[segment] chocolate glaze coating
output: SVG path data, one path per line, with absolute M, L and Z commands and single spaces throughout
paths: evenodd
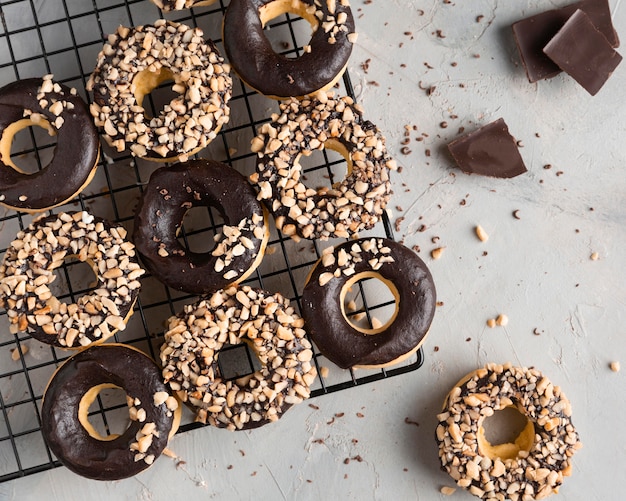
M 260 253 L 264 251 L 267 235 L 264 224 L 265 218 L 263 207 L 256 197 L 256 192 L 244 176 L 223 163 L 203 159 L 195 160 L 156 170 L 145 189 L 136 212 L 133 239 L 145 267 L 161 281 L 172 288 L 195 294 L 203 294 L 212 292 L 244 278 Z M 246 247 L 241 255 L 233 256 L 230 265 L 221 272 L 214 270 L 218 257 L 211 251 L 203 253 L 192 252 L 179 243 L 177 235 L 187 211 L 193 207 L 210 207 L 218 209 L 227 225 L 237 226 L 241 221 L 255 216 L 259 223 L 255 225 L 249 224 L 240 233 L 254 243 L 252 248 Z M 257 238 L 253 232 L 258 227 L 263 228 L 264 239 Z M 236 278 L 224 278 L 225 273 L 229 270 L 236 270 Z M 166 255 L 159 255 L 159 249 L 165 249 Z
M 411 250 L 400 244 L 388 239 L 379 239 L 384 246 L 390 248 L 394 261 L 383 265 L 376 273 L 393 283 L 397 290 L 397 315 L 391 324 L 383 331 L 377 334 L 364 334 L 353 327 L 342 314 L 341 291 L 350 277 L 343 273 L 320 286 L 319 278 L 324 273 L 334 273 L 336 265 L 324 266 L 320 260 L 312 271 L 302 294 L 302 314 L 305 320 L 305 328 L 314 342 L 325 356 L 339 367 L 348 368 L 357 365 L 365 366 L 386 364 L 409 352 L 423 342 L 433 318 L 436 305 L 436 292 L 432 277 L 424 262 Z M 381 255 L 361 249 L 360 254 L 362 260 L 354 265 L 355 274 L 372 271 L 370 260 Z M 342 249 L 349 253 L 353 246 L 369 239 L 345 242 L 334 249 L 335 257 Z
M 42 430 L 44 438 L 51 450 L 65 466 L 79 475 L 98 480 L 115 480 L 130 477 L 147 468 L 149 464 L 142 460 L 134 461 L 137 451 L 131 450 L 131 446 L 136 440 L 136 435 L 146 423 L 155 423 L 159 434 L 154 436 L 146 454 L 160 455 L 167 444 L 169 434 L 174 422 L 173 413 L 163 404 L 156 406 L 152 400 L 156 392 L 170 392 L 162 380 L 160 369 L 152 359 L 135 349 L 119 344 L 90 347 L 68 359 L 53 376 L 45 392 L 42 407 Z M 121 388 L 132 398 L 141 400 L 140 407 L 146 411 L 145 422 L 132 421 L 126 431 L 116 439 L 108 441 L 99 440 L 91 436 L 79 421 L 78 410 L 81 399 L 88 390 L 103 383 L 111 383 Z
M 295 96 L 305 96 L 325 87 L 332 82 L 345 67 L 351 54 L 353 44 L 348 40 L 347 35 L 355 31 L 354 20 L 349 6 L 343 6 L 337 1 L 335 15 L 345 13 L 347 18 L 344 24 L 347 30 L 336 33 L 336 42 L 332 44 L 328 42 L 328 34 L 320 25 L 314 32 L 309 43 L 311 50 L 302 54 L 296 58 L 290 58 L 275 52 L 263 31 L 263 27 L 259 12 L 262 7 L 270 4 L 275 0 L 242 0 L 230 2 L 225 14 L 223 24 L 223 36 L 225 52 L 234 70 L 251 87 L 265 95 L 280 98 Z M 332 16 L 329 12 L 327 2 L 323 1 L 317 6 L 313 0 L 300 0 L 304 5 L 314 6 L 323 13 L 323 21 Z
M 99 137 L 86 104 L 79 95 L 71 95 L 70 88 L 60 84 L 61 92 L 49 92 L 42 97 L 49 103 L 43 108 L 38 97 L 38 91 L 44 80 L 40 78 L 32 78 L 11 83 L 0 89 L 0 135 L 12 124 L 25 118 L 23 111 L 27 110 L 44 116 L 56 131 L 57 142 L 52 160 L 44 169 L 32 174 L 23 174 L 0 160 L 0 194 L 4 196 L 2 203 L 17 210 L 38 211 L 54 207 L 74 197 L 87 181 L 96 164 L 99 154 Z M 49 108 L 54 99 L 73 104 L 72 110 L 65 106 L 57 117 Z M 54 124 L 59 115 L 64 121 L 58 128 Z M 28 197 L 20 201 L 20 197 Z

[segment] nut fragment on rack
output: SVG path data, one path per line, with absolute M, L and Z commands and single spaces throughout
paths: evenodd
M 621 368 L 620 363 L 619 361 L 612 361 L 609 365 L 610 369 L 614 372 L 619 372 Z
M 11 360 L 16 361 L 20 360 L 21 356 L 25 355 L 29 350 L 28 345 L 22 344 L 20 344 L 17 348 L 13 348 L 11 351 Z
M 197 7 L 208 6 L 216 2 L 216 0 L 151 0 L 155 5 L 165 12 L 173 11 L 178 10 L 189 9 L 193 7 Z

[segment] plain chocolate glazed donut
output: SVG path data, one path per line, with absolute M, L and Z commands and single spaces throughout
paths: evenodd
M 169 287 L 195 294 L 205 294 L 244 280 L 260 264 L 269 236 L 263 205 L 256 199 L 256 192 L 244 176 L 234 169 L 220 162 L 209 160 L 199 159 L 156 170 L 145 188 L 136 213 L 133 238 L 143 262 L 148 270 Z M 186 212 L 193 207 L 215 207 L 221 214 L 225 221 L 221 236 L 212 250 L 204 253 L 192 252 L 179 243 L 177 235 Z
M 348 62 L 356 35 L 353 16 L 347 1 L 325 0 L 242 0 L 230 2 L 223 20 L 223 36 L 225 52 L 234 70 L 250 87 L 267 96 L 279 99 L 289 97 L 299 97 L 330 88 L 340 77 Z M 270 20 L 286 12 L 296 13 L 308 21 L 313 28 L 313 35 L 303 54 L 296 58 L 290 58 L 275 52 L 263 31 L 265 24 Z
M 52 74 L 41 78 L 34 78 L 13 82 L 0 89 L 0 203 L 14 209 L 29 212 L 43 211 L 62 204 L 73 198 L 89 183 L 95 172 L 99 155 L 99 140 L 97 131 L 85 102 L 77 95 L 75 90 L 52 81 Z M 51 162 L 38 172 L 31 174 L 24 173 L 10 158 L 11 144 L 16 133 L 31 125 L 39 125 L 47 129 L 51 135 L 56 135 L 57 142 Z
M 326 251 L 310 273 L 302 295 L 302 314 L 305 320 L 305 328 L 314 342 L 326 357 L 340 367 L 378 367 L 399 362 L 415 352 L 425 339 L 434 315 L 436 303 L 436 293 L 432 276 L 424 263 L 412 250 L 391 240 L 380 238 L 368 238 L 347 242 Z M 383 281 L 391 290 L 396 300 L 396 312 L 387 324 L 375 329 L 358 329 L 347 320 L 343 303 L 347 289 L 362 278 L 376 278 Z
M 120 344 L 109 344 L 88 348 L 68 359 L 54 374 L 45 391 L 42 406 L 42 430 L 44 438 L 51 450 L 64 465 L 76 473 L 85 477 L 100 480 L 115 480 L 130 477 L 149 467 L 165 448 L 169 438 L 176 430 L 180 417 L 178 401 L 173 397 L 162 379 L 160 369 L 152 359 L 136 349 Z M 103 437 L 87 421 L 87 411 L 100 390 L 105 388 L 121 388 L 127 393 L 131 422 L 122 435 Z

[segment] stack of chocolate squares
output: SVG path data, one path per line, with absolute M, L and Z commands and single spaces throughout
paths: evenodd
M 558 9 L 550 10 L 521 20 L 513 24 L 513 31 L 529 81 L 533 82 L 553 77 L 564 70 L 592 95 L 596 94 L 605 83 L 622 60 L 622 56 L 615 51 L 619 44 L 619 40 L 612 23 L 608 0 L 584 0 Z

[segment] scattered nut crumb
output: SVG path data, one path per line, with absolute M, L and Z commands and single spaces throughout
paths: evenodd
M 590 259 L 594 261 L 597 261 L 599 258 L 599 254 L 598 252 L 594 252 L 590 255 Z
M 432 250 L 431 253 L 431 257 L 436 260 L 441 258 L 443 252 L 445 248 L 446 247 L 439 247 L 437 248 Z
M 621 367 L 620 366 L 620 362 L 618 361 L 614 361 L 609 364 L 610 369 L 614 372 L 619 372 Z
M 443 486 L 440 490 L 441 493 L 447 496 L 451 495 L 457 490 L 453 487 L 447 486 Z
M 492 328 L 495 327 L 496 323 L 496 320 L 492 318 L 489 318 L 486 323 L 488 327 Z
M 175 452 L 168 448 L 164 448 L 166 449 L 163 449 L 162 454 L 167 457 L 169 457 L 173 459 L 180 459 Z
M 500 326 L 506 326 L 508 323 L 508 316 L 504 314 L 500 314 L 497 318 L 496 320 L 496 324 Z
M 321 366 L 320 369 L 320 376 L 323 378 L 327 378 L 329 374 L 329 367 L 325 366 Z
M 478 224 L 475 228 L 475 230 L 476 234 L 479 239 L 480 240 L 484 242 L 488 240 L 489 236 L 483 228 L 479 225 Z

